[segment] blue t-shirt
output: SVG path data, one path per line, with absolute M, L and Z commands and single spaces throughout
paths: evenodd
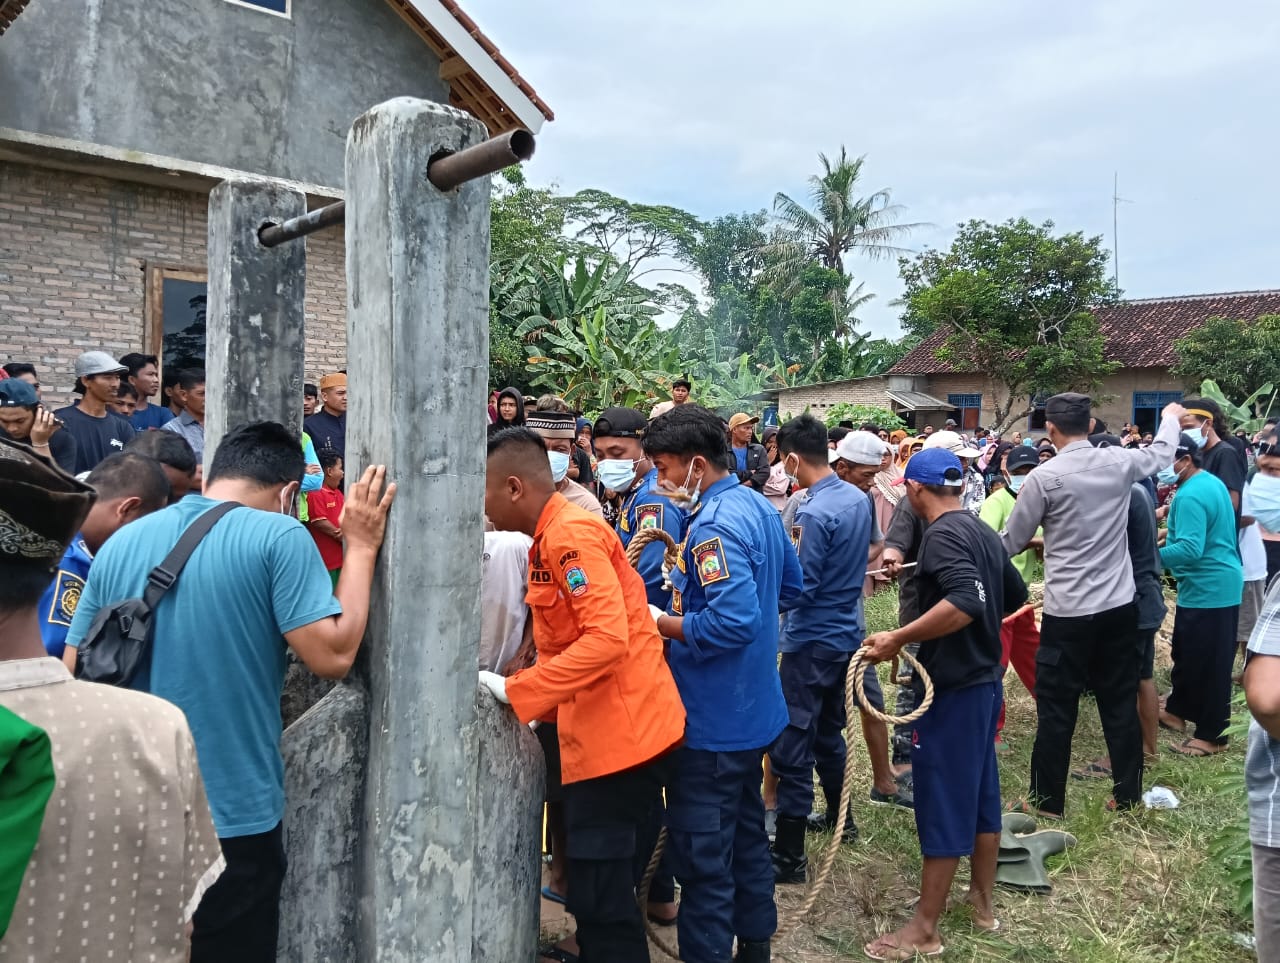
M 780 642 L 780 652 L 795 652 L 812 645 L 816 651 L 839 655 L 852 654 L 862 645 L 861 619 L 850 618 L 860 608 L 872 530 L 872 503 L 865 493 L 832 473 L 809 488 L 808 497 L 798 509 L 789 534 L 796 549 L 803 574 L 803 592 L 780 606 L 787 613 Z
M 740 473 L 745 472 L 747 468 L 747 459 L 748 447 L 739 448 L 735 447 L 732 449 L 735 459 L 737 470 Z
M 92 557 L 79 533 L 67 548 L 60 562 L 54 579 L 46 589 L 39 603 L 40 628 L 45 649 L 51 657 L 62 658 L 66 638 L 89 572 Z
M 241 507 L 219 520 L 193 553 L 176 584 L 160 601 L 155 614 L 156 634 L 149 666 L 144 666 L 133 687 L 168 700 L 183 710 L 191 727 L 217 832 L 223 838 L 263 833 L 275 827 L 283 817 L 284 797 L 280 702 L 286 666 L 285 633 L 341 612 L 330 579 L 310 534 L 292 517 Z M 194 493 L 176 504 L 125 526 L 111 537 L 95 559 L 67 637 L 67 644 L 78 648 L 100 607 L 142 595 L 148 572 L 162 561 L 194 519 L 218 502 Z
M 175 417 L 168 407 L 147 403 L 140 404 L 129 417 L 129 421 L 138 432 L 161 428 Z
M 795 551 L 784 533 L 778 511 L 765 498 L 730 475 L 706 488 L 690 517 L 678 567 L 671 574 L 673 589 L 670 612 L 683 616 L 684 642 L 671 641 L 667 660 L 687 710 L 686 744 L 689 748 L 721 752 L 767 748 L 787 725 L 788 715 L 777 668 L 779 604 L 802 591 L 802 576 Z

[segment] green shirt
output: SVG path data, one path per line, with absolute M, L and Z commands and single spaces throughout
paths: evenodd
M 983 501 L 979 514 L 981 520 L 998 533 L 1002 533 L 1016 503 L 1015 498 L 1006 487 L 999 489 Z M 1034 549 L 1027 549 L 1010 559 L 1026 584 L 1031 585 L 1036 561 L 1036 554 Z M 1035 537 L 1042 537 L 1042 530 L 1038 529 Z
M 1226 486 L 1211 473 L 1202 470 L 1179 485 L 1170 506 L 1166 544 L 1161 550 L 1161 562 L 1178 580 L 1177 605 L 1181 608 L 1221 608 L 1240 604 L 1243 585 L 1243 569 L 1237 547 L 1235 512 Z

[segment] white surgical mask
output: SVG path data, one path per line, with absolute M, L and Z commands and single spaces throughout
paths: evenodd
M 1157 479 L 1160 484 L 1167 486 L 1176 486 L 1179 482 L 1179 476 L 1173 466 L 1169 466 L 1160 470 L 1157 474 Z
M 1007 485 L 1011 493 L 1016 495 L 1022 486 L 1026 476 L 1006 476 Z
M 789 482 L 794 487 L 799 487 L 799 483 L 798 478 L 795 472 L 798 468 L 799 460 L 797 457 L 795 464 L 795 470 L 789 470 L 786 462 L 784 459 L 784 471 Z
M 1251 480 L 1248 487 L 1250 509 L 1249 514 L 1256 519 L 1259 524 L 1270 533 L 1280 533 L 1280 478 L 1262 474 L 1260 471 Z
M 548 451 L 548 457 L 552 474 L 553 480 L 558 485 L 566 476 L 569 468 L 570 458 L 569 454 L 552 451 Z
M 625 459 L 605 459 L 598 462 L 597 476 L 602 484 L 608 489 L 615 492 L 624 492 L 630 488 L 635 478 L 638 462 Z
M 695 487 L 691 492 L 689 486 L 692 480 L 693 464 L 691 460 L 688 473 L 683 484 L 675 489 L 665 489 L 663 493 L 674 503 L 681 506 L 690 511 L 695 507 L 700 497 L 701 491 Z

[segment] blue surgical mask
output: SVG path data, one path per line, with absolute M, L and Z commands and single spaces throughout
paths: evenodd
M 557 485 L 564 480 L 567 474 L 570 462 L 570 457 L 568 454 L 554 451 L 548 451 L 548 458 L 552 474 L 553 480 Z
M 616 492 L 625 492 L 630 488 L 636 476 L 638 462 L 625 459 L 605 459 L 598 462 L 597 476 L 606 489 Z
M 1256 519 L 1259 524 L 1270 533 L 1280 533 L 1280 478 L 1262 474 L 1260 471 L 1250 482 L 1248 488 L 1249 514 Z
M 1179 478 L 1177 473 L 1173 467 L 1169 466 L 1160 470 L 1157 474 L 1157 479 L 1160 484 L 1168 486 L 1176 486 L 1179 482 Z
M 1195 441 L 1198 448 L 1203 448 L 1206 441 L 1206 434 L 1205 427 L 1203 424 L 1194 429 L 1187 429 L 1183 432 Z
M 1021 475 L 1017 476 L 1007 476 L 1006 480 L 1008 488 L 1012 494 L 1016 495 L 1024 483 L 1026 476 Z

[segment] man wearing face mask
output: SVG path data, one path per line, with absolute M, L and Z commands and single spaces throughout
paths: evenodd
M 658 470 L 659 489 L 690 508 L 689 524 L 677 569 L 671 573 L 674 594 L 668 612 L 653 609 L 661 635 L 670 640 L 667 658 L 687 711 L 685 745 L 676 753 L 674 777 L 668 788 L 668 847 L 682 891 L 678 933 L 682 956 L 688 960 L 729 961 L 736 936 L 741 963 L 767 963 L 777 920 L 774 885 L 761 788 L 761 757 L 787 724 L 788 712 L 777 670 L 779 607 L 800 593 L 804 583 L 795 551 L 784 533 L 777 510 L 727 470 L 729 453 L 720 417 L 692 403 L 676 408 L 651 422 L 642 444 Z
M 1203 757 L 1223 751 L 1227 745 L 1226 728 L 1230 717 L 1231 672 L 1235 654 L 1236 628 L 1243 583 L 1243 570 L 1237 546 L 1234 510 L 1226 488 L 1217 477 L 1201 469 L 1200 455 L 1193 436 L 1182 434 L 1173 465 L 1160 471 L 1161 483 L 1178 487 L 1169 510 L 1167 539 L 1160 553 L 1161 563 L 1179 580 L 1172 645 L 1171 691 L 1159 721 L 1165 728 L 1184 732 L 1188 718 L 1196 723 L 1194 735 L 1172 749 L 1186 756 Z
M 1201 469 L 1221 480 L 1230 494 L 1238 528 L 1252 524 L 1252 519 L 1242 517 L 1241 511 L 1243 490 L 1247 472 L 1247 459 L 1242 451 L 1234 446 L 1229 439 L 1219 434 L 1218 428 L 1224 424 L 1221 408 L 1210 399 L 1192 398 L 1183 403 L 1185 411 L 1180 421 L 1182 429 L 1197 446 Z
M 157 605 L 151 656 L 131 685 L 178 705 L 190 723 L 217 833 L 227 862 L 226 872 L 204 895 L 194 915 L 191 961 L 275 961 L 283 865 L 282 824 L 284 793 L 280 707 L 288 646 L 317 676 L 340 679 L 350 670 L 365 631 L 375 559 L 382 540 L 395 486 L 384 487 L 385 466 L 370 466 L 348 491 L 343 522 L 345 565 L 335 590 L 309 532 L 290 513 L 306 467 L 298 437 L 277 423 L 244 424 L 228 432 L 214 453 L 203 494 L 193 494 L 114 533 L 94 560 L 67 636 L 64 662 L 74 669 L 77 649 L 102 607 L 142 595 L 149 573 L 166 557 L 193 521 L 222 502 L 240 505 L 220 518 L 194 551 L 177 581 Z
M 568 477 L 568 473 L 577 435 L 576 415 L 569 411 L 536 410 L 526 415 L 526 425 L 543 438 L 557 491 L 571 503 L 603 518 L 603 511 L 599 501 L 591 492 Z

